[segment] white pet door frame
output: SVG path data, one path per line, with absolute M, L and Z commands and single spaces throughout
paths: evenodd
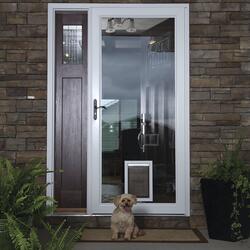
M 152 161 L 125 161 L 124 166 L 124 172 L 125 170 L 124 177 L 125 193 L 129 193 L 134 194 L 137 196 L 137 201 L 140 202 L 152 202 L 153 200 L 153 165 Z M 133 171 L 136 175 L 133 176 Z M 133 184 L 134 188 L 132 186 Z

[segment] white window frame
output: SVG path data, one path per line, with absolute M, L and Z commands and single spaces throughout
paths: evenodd
M 54 171 L 54 142 L 55 92 L 55 13 L 59 11 L 88 11 L 88 84 L 88 132 L 87 139 L 88 143 L 87 154 L 87 214 L 110 214 L 114 207 L 112 204 L 104 204 L 100 202 L 101 185 L 96 185 L 96 183 L 101 183 L 100 142 L 99 119 L 93 122 L 93 99 L 99 100 L 100 94 L 99 90 L 100 72 L 100 65 L 96 65 L 95 62 L 100 62 L 100 51 L 101 45 L 98 49 L 100 34 L 94 30 L 100 30 L 100 23 L 97 22 L 97 16 L 112 16 L 155 17 L 176 17 L 175 33 L 177 37 L 176 44 L 181 51 L 177 51 L 176 56 L 176 66 L 182 61 L 180 69 L 178 65 L 178 75 L 175 71 L 176 83 L 176 113 L 177 117 L 175 125 L 176 127 L 176 145 L 180 145 L 176 149 L 176 167 L 176 187 L 181 186 L 181 190 L 177 191 L 176 196 L 178 205 L 157 203 L 136 205 L 135 212 L 139 214 L 171 215 L 190 216 L 190 161 L 189 118 L 189 4 L 74 4 L 70 3 L 64 4 L 48 3 L 48 63 L 47 70 L 48 74 L 47 103 L 47 167 L 49 171 Z M 47 176 L 47 183 L 51 183 L 47 189 L 47 195 L 54 198 L 54 174 L 50 172 Z

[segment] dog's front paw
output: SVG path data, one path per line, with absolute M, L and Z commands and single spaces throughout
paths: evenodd
M 114 241 L 114 240 L 118 240 L 118 235 L 115 234 L 114 236 L 113 234 L 111 239 Z
M 125 235 L 124 240 L 127 241 L 131 240 L 131 237 L 130 236 L 126 236 Z

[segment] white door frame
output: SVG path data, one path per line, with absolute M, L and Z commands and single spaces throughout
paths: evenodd
M 157 17 L 176 17 L 175 31 L 176 61 L 176 70 L 175 74 L 176 84 L 176 123 L 175 121 L 176 133 L 176 169 L 176 204 L 165 204 L 161 203 L 149 204 L 138 204 L 135 208 L 136 213 L 146 214 L 190 216 L 190 176 L 189 135 L 189 4 L 71 4 L 52 4 L 48 3 L 48 83 L 47 106 L 47 169 L 54 171 L 54 143 L 55 87 L 55 13 L 58 11 L 88 11 L 88 104 L 87 169 L 87 214 L 110 214 L 114 207 L 112 204 L 100 204 L 101 181 L 100 146 L 99 115 L 96 121 L 93 120 L 93 99 L 99 100 L 100 94 L 99 90 L 100 74 L 100 27 L 99 16 L 110 16 Z M 54 197 L 54 173 L 47 174 L 47 183 L 53 183 L 47 187 L 47 196 Z

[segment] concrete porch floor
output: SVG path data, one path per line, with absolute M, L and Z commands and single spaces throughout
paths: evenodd
M 250 250 L 250 238 L 246 240 L 243 240 L 239 242 L 232 242 L 213 240 L 209 239 L 206 230 L 200 230 L 203 234 L 208 240 L 208 243 L 77 243 L 74 249 L 77 250 L 128 250 L 126 249 L 133 250 L 161 250 L 165 249 L 174 250 Z

